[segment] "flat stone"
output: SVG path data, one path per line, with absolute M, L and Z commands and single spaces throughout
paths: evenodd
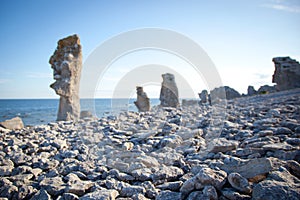
M 296 149 L 291 145 L 284 143 L 276 143 L 274 144 L 267 144 L 263 146 L 262 145 L 263 150 L 270 151 L 282 150 L 289 151 Z
M 289 135 L 293 133 L 289 128 L 285 127 L 278 127 L 275 131 L 275 135 Z
M 300 198 L 300 193 L 299 188 L 292 188 L 288 183 L 284 182 L 268 180 L 266 180 L 259 183 L 253 188 L 252 197 L 253 200 L 271 200 L 280 199 L 299 200 Z
M 39 184 L 39 185 L 47 191 L 50 195 L 57 196 L 63 193 L 65 189 L 65 184 L 62 179 L 63 178 L 57 177 L 54 177 L 50 178 L 46 178 L 42 180 Z
M 234 190 L 229 188 L 226 188 L 221 191 L 221 192 L 223 195 L 224 196 L 228 199 L 233 200 L 250 200 L 251 198 L 251 196 L 247 195 L 245 195 L 241 194 Z
M 225 138 L 217 138 L 213 140 L 210 145 L 212 145 L 212 147 L 207 147 L 210 148 L 208 149 L 213 148 L 209 151 L 215 153 L 221 152 L 225 152 L 233 150 L 237 148 L 238 144 L 238 142 L 233 140 L 228 140 Z
M 4 127 L 5 129 L 16 130 L 24 128 L 24 125 L 22 119 L 20 117 L 16 117 L 14 118 L 0 122 L 0 126 Z
M 102 189 L 104 190 L 100 189 L 102 190 L 97 190 L 91 193 L 85 194 L 84 196 L 80 197 L 80 200 L 115 200 L 116 198 L 119 194 L 120 193 L 116 190 L 110 190 Z
M 142 181 L 152 180 L 151 179 L 152 172 L 151 169 L 147 168 L 142 168 L 144 169 L 138 169 L 131 172 L 132 176 L 137 180 Z
M 135 194 L 145 194 L 146 191 L 144 187 L 140 186 L 133 186 L 129 185 L 125 187 L 122 187 L 121 191 L 120 192 L 120 196 L 125 197 L 130 197 L 134 195 Z
M 65 192 L 70 193 L 77 194 L 75 195 L 81 196 L 85 194 L 90 188 L 94 186 L 94 183 L 90 181 L 76 181 L 73 183 L 69 183 L 69 185 L 65 188 Z
M 151 177 L 154 182 L 161 181 L 161 180 L 165 182 L 166 181 L 174 181 L 184 174 L 183 170 L 177 167 L 171 166 L 161 166 Z
M 272 164 L 270 160 L 271 159 L 265 158 L 256 158 L 258 159 L 254 159 L 243 161 L 239 163 L 234 163 L 236 162 L 224 164 L 218 164 L 218 167 L 227 172 L 227 173 L 231 173 L 235 172 L 248 179 L 248 178 L 252 178 L 258 175 L 264 174 L 270 172 L 272 169 Z
M 183 182 L 181 181 L 178 181 L 174 182 L 167 182 L 163 184 L 155 186 L 159 189 L 164 190 L 179 191 L 179 190 L 183 184 Z
M 181 198 L 181 194 L 178 192 L 167 191 L 169 190 L 165 191 L 161 191 L 158 196 L 157 196 L 155 200 L 182 200 Z

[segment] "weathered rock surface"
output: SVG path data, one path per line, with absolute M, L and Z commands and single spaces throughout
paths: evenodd
M 248 86 L 247 90 L 247 94 L 248 96 L 252 96 L 257 94 L 257 92 L 254 88 L 253 86 Z
M 58 109 L 57 120 L 60 121 L 78 120 L 80 117 L 80 110 L 79 89 L 81 73 L 82 65 L 82 54 L 80 40 L 78 35 L 73 35 L 60 40 L 59 39 L 57 48 L 54 53 L 51 57 L 49 61 L 54 72 L 53 75 L 56 81 L 49 86 L 55 90 L 56 94 L 60 96 L 59 111 Z
M 200 103 L 202 104 L 205 104 L 209 102 L 209 95 L 207 90 L 203 90 L 200 94 L 199 92 Z
M 273 75 L 272 82 L 277 84 L 276 89 L 280 91 L 291 89 L 298 88 L 300 87 L 300 64 L 296 60 L 292 59 L 289 57 L 276 57 L 271 60 L 274 62 L 275 66 L 275 70 Z
M 216 99 L 226 99 L 228 100 L 240 97 L 242 96 L 235 90 L 234 89 L 227 86 L 223 86 L 218 88 L 213 89 L 210 93 L 210 97 L 212 100 L 212 101 Z
M 174 75 L 169 73 L 167 73 L 162 75 L 163 80 L 161 88 L 160 95 L 161 106 L 166 107 L 172 107 L 176 108 L 179 107 L 180 103 L 179 98 L 178 89 L 176 84 Z
M 219 118 L 214 118 L 213 112 L 216 108 L 208 104 L 187 106 L 179 109 L 168 107 L 154 107 L 148 112 L 123 112 L 116 116 L 108 116 L 100 119 L 92 118 L 76 121 L 60 121 L 34 127 L 28 127 L 18 130 L 6 130 L 0 133 L 0 198 L 9 199 L 50 199 L 77 200 L 104 199 L 111 200 L 118 199 L 122 200 L 157 199 L 163 200 L 190 199 L 299 199 L 300 149 L 298 140 L 300 132 L 300 89 L 275 93 L 227 100 L 226 120 L 221 123 Z M 217 135 L 214 127 L 220 123 L 223 129 Z
M 22 119 L 20 117 L 16 117 L 14 118 L 0 122 L 0 126 L 1 126 L 6 129 L 15 130 L 21 129 L 25 127 L 24 126 Z
M 267 94 L 276 92 L 276 88 L 274 86 L 264 85 L 260 87 L 257 92 L 259 94 Z
M 138 109 L 139 112 L 145 112 L 150 111 L 150 100 L 147 96 L 147 94 L 143 91 L 143 87 L 137 86 L 136 91 L 137 89 L 137 101 L 134 102 L 134 103 Z
M 254 158 L 256 159 L 242 160 L 238 159 L 238 160 L 231 159 L 226 163 L 219 163 L 218 166 L 219 167 L 228 173 L 232 173 L 235 172 L 246 178 L 252 178 L 258 175 L 264 174 L 270 172 L 272 169 L 272 162 L 267 158 Z

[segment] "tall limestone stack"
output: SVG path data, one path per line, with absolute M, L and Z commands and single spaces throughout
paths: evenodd
M 134 102 L 134 103 L 138 109 L 140 113 L 141 112 L 146 112 L 150 110 L 150 100 L 147 96 L 147 94 L 143 91 L 143 87 L 138 86 L 136 87 L 137 93 L 137 101 Z
M 175 108 L 180 106 L 179 99 L 178 90 L 177 86 L 175 82 L 175 78 L 173 74 L 167 73 L 166 74 L 162 74 L 163 81 L 162 84 L 160 95 L 161 106 L 166 107 L 175 107 Z
M 280 91 L 285 90 L 296 88 L 300 88 L 300 64 L 296 60 L 292 59 L 289 57 L 276 57 L 271 60 L 274 62 L 275 66 L 275 70 L 272 78 L 272 82 L 277 84 L 276 89 Z
M 79 36 L 77 35 L 73 35 L 62 39 L 58 41 L 58 46 L 54 53 L 51 57 L 49 61 L 51 67 L 54 71 L 54 78 L 56 81 L 49 86 L 55 90 L 56 94 L 60 96 L 59 111 L 58 109 L 57 120 L 60 121 L 78 120 L 80 117 L 80 105 L 79 90 L 80 80 L 82 65 L 82 53 Z

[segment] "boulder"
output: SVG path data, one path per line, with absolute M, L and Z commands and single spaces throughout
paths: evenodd
M 56 94 L 60 96 L 59 111 L 58 109 L 57 120 L 59 121 L 63 121 L 78 120 L 80 117 L 80 107 L 79 90 L 80 80 L 82 65 L 82 54 L 80 40 L 78 35 L 73 35 L 58 41 L 58 45 L 54 53 L 51 57 L 49 61 L 54 72 L 53 75 L 56 81 L 49 86 L 55 90 Z
M 272 78 L 272 82 L 277 84 L 276 87 L 277 90 L 281 91 L 300 87 L 300 66 L 299 62 L 289 57 L 276 57 L 271 60 L 274 62 L 275 66 L 275 70 Z
M 259 159 L 242 160 L 239 162 L 235 162 L 229 163 L 231 162 L 224 164 L 220 163 L 219 167 L 228 173 L 232 173 L 234 172 L 238 173 L 242 176 L 248 179 L 248 178 L 252 178 L 258 175 L 261 175 L 270 172 L 272 169 L 272 163 L 270 159 L 266 158 L 257 158 Z
M 143 91 L 143 87 L 138 86 L 136 87 L 137 93 L 137 101 L 134 102 L 134 103 L 138 109 L 139 112 L 145 112 L 150 111 L 150 100 L 147 96 L 147 94 Z
M 16 117 L 14 118 L 0 122 L 0 126 L 1 126 L 6 129 L 15 130 L 24 128 L 24 125 L 22 119 L 20 117 Z
M 238 141 L 230 140 L 225 139 L 227 138 L 215 138 L 217 139 L 213 139 L 209 145 L 208 149 L 210 149 L 210 152 L 216 153 L 221 152 L 225 152 L 230 151 L 236 149 L 238 145 Z
M 180 106 L 179 99 L 178 89 L 176 84 L 174 75 L 169 73 L 167 73 L 162 75 L 163 80 L 160 93 L 160 99 L 161 103 L 160 105 L 164 107 L 175 107 L 175 108 Z
M 230 174 L 229 174 L 227 178 L 231 186 L 237 190 L 241 192 L 246 194 L 250 194 L 251 190 L 248 180 L 240 175 L 241 174 L 236 173 L 232 173 Z

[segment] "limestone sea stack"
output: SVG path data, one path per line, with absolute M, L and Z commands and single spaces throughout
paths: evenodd
M 138 86 L 136 87 L 137 93 L 137 101 L 134 102 L 134 103 L 138 109 L 140 113 L 141 112 L 146 112 L 150 110 L 150 100 L 145 92 L 144 93 L 143 87 Z
M 296 60 L 292 59 L 289 57 L 276 57 L 271 60 L 274 62 L 275 66 L 275 70 L 273 76 L 272 82 L 277 84 L 276 87 L 277 91 L 287 90 L 300 87 L 300 64 Z
M 49 86 L 55 90 L 56 94 L 60 96 L 59 110 L 57 116 L 57 121 L 63 121 L 78 120 L 80 116 L 80 105 L 79 92 L 80 80 L 82 65 L 82 53 L 79 36 L 77 35 L 73 35 L 62 39 L 58 41 L 58 45 L 54 53 L 51 57 L 49 61 L 54 72 L 53 75 L 56 81 Z
M 166 107 L 173 107 L 175 108 L 180 106 L 179 100 L 178 89 L 175 81 L 175 77 L 173 74 L 167 73 L 166 74 L 162 74 L 163 81 L 162 83 L 160 95 L 161 106 Z

